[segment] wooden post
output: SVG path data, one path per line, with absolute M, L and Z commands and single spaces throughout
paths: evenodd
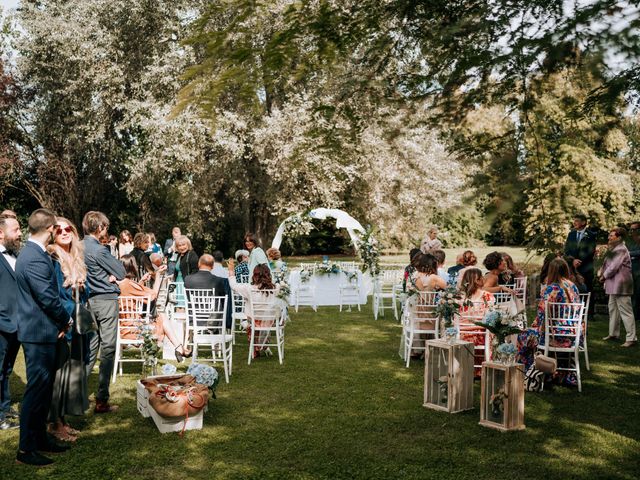
M 524 376 L 522 364 L 508 365 L 496 362 L 482 362 L 480 425 L 503 431 L 520 430 L 525 429 L 524 418 Z
M 443 340 L 427 340 L 426 344 L 425 367 L 424 407 L 454 413 L 466 410 L 473 409 L 474 345 L 470 342 L 460 341 L 450 344 Z

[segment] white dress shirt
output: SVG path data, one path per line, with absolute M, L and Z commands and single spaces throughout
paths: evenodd
M 228 269 L 224 268 L 221 264 L 216 262 L 211 272 L 214 275 L 218 277 L 225 278 L 229 278 Z
M 5 246 L 0 244 L 0 254 L 2 254 L 9 264 L 14 271 L 15 271 L 16 259 L 13 254 L 10 253 L 6 250 Z

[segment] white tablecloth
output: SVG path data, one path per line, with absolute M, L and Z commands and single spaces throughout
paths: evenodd
M 315 301 L 318 306 L 336 306 L 340 304 L 339 295 L 339 286 L 350 283 L 345 274 L 341 272 L 337 274 L 313 274 L 309 280 L 305 283 L 314 286 L 315 290 Z M 372 281 L 368 275 L 363 275 L 361 271 L 357 271 L 357 284 L 360 290 L 359 304 L 367 304 L 367 297 L 371 290 Z M 289 282 L 292 294 L 291 303 L 293 304 L 295 293 L 300 283 L 300 270 L 293 270 L 290 275 Z

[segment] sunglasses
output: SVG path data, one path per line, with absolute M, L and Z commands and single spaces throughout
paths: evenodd
M 63 228 L 59 226 L 57 226 L 56 233 L 57 234 L 59 235 L 63 233 L 63 232 L 70 233 L 74 230 L 72 228 L 71 226 L 67 226 Z

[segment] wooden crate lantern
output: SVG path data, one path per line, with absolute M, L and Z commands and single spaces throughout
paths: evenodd
M 509 365 L 495 362 L 482 362 L 481 393 L 480 425 L 503 431 L 520 430 L 525 429 L 524 418 L 524 377 L 522 364 Z
M 425 371 L 424 407 L 454 413 L 466 410 L 473 409 L 474 347 L 473 343 L 461 341 L 450 344 L 443 340 L 427 340 L 426 344 Z

